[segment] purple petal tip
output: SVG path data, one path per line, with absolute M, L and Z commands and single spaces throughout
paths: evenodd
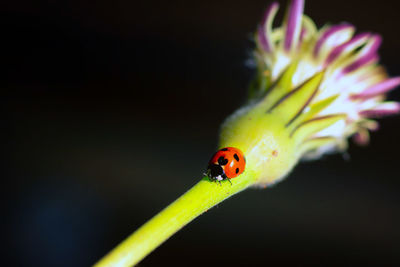
M 351 25 L 346 23 L 343 23 L 343 24 L 332 26 L 325 31 L 320 37 L 316 43 L 313 53 L 315 57 L 317 57 L 323 45 L 330 37 L 338 32 L 349 29 L 354 29 L 354 26 Z
M 400 77 L 396 77 L 388 79 L 387 79 L 367 89 L 363 92 L 359 94 L 352 96 L 352 99 L 366 99 L 380 95 L 388 92 L 394 89 L 398 86 L 400 85 Z
M 327 58 L 325 64 L 328 65 L 330 64 L 342 54 L 347 49 L 352 46 L 366 38 L 370 37 L 370 33 L 360 33 L 352 38 L 352 39 L 343 44 L 338 46 L 333 49 Z
M 278 8 L 279 8 L 279 4 L 276 2 L 272 2 L 266 10 L 257 31 L 258 39 L 260 45 L 263 50 L 267 52 L 271 52 L 272 51 L 271 42 L 269 39 L 268 24 L 268 20 L 270 19 L 274 19 L 270 16 L 275 16 L 275 14 Z
M 390 106 L 383 104 L 381 107 L 377 107 L 376 109 L 366 110 L 360 111 L 359 114 L 361 116 L 371 118 L 377 118 L 391 115 L 395 115 L 399 113 L 400 113 L 400 103 L 390 103 Z
M 344 73 L 342 74 L 347 74 L 368 64 L 379 61 L 379 57 L 378 56 L 374 54 L 369 54 L 371 55 L 366 55 L 362 57 L 345 67 L 342 72 Z
M 261 25 L 265 25 L 271 13 L 275 10 L 279 8 L 279 3 L 277 2 L 272 2 L 267 8 L 261 21 Z
M 353 135 L 353 141 L 359 145 L 361 146 L 365 146 L 369 144 L 369 136 L 368 131 L 364 130 L 361 130 Z
M 303 13 L 304 7 L 304 0 L 293 0 L 288 10 L 287 17 L 286 33 L 285 34 L 284 47 L 286 51 L 290 51 L 293 46 L 297 43 L 299 37 L 301 24 L 301 18 Z
M 370 37 L 365 46 L 362 50 L 361 56 L 360 56 L 352 63 L 347 66 L 343 69 L 343 73 L 346 74 L 351 72 L 363 66 L 371 63 L 376 62 L 380 59 L 377 53 L 378 49 L 381 45 L 382 39 L 380 36 L 375 34 Z

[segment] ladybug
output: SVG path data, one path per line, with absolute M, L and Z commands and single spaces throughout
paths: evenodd
M 228 180 L 238 176 L 245 170 L 246 161 L 242 151 L 237 148 L 231 147 L 227 147 L 219 150 L 214 154 L 209 162 L 206 174 L 210 179 L 210 180 L 215 181 L 220 183 L 224 180 L 227 180 L 232 184 L 230 180 Z

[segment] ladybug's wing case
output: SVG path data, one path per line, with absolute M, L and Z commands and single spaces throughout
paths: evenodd
M 240 150 L 236 148 L 230 147 L 227 152 L 229 152 L 229 162 L 225 167 L 225 173 L 228 178 L 234 178 L 238 176 L 244 171 L 245 165 L 245 160 L 243 154 Z

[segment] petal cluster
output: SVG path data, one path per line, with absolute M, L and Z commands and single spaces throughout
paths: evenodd
M 300 90 L 311 81 L 318 82 L 317 86 L 307 96 L 297 101 L 303 101 L 302 108 L 292 119 L 288 125 L 292 133 L 297 132 L 306 126 L 320 122 L 318 126 L 301 140 L 303 157 L 317 157 L 324 153 L 345 149 L 347 145 L 347 138 L 353 136 L 355 141 L 361 144 L 366 144 L 369 139 L 369 131 L 378 129 L 378 124 L 373 118 L 399 113 L 400 109 L 399 103 L 385 100 L 388 92 L 400 85 L 400 77 L 389 78 L 385 70 L 379 63 L 378 49 L 382 41 L 381 37 L 377 34 L 367 32 L 363 33 L 357 33 L 353 25 L 346 23 L 335 25 L 327 25 L 318 30 L 311 18 L 303 14 L 304 0 L 293 0 L 287 9 L 283 24 L 279 27 L 273 28 L 274 19 L 279 7 L 278 3 L 272 3 L 267 10 L 256 33 L 256 39 L 257 47 L 255 53 L 258 72 L 255 84 L 252 89 L 251 95 L 256 98 L 272 98 L 270 91 L 276 90 L 277 84 L 282 84 L 285 76 L 288 89 L 284 89 L 288 95 L 305 90 Z M 281 94 L 282 98 L 276 98 L 277 105 L 289 97 Z

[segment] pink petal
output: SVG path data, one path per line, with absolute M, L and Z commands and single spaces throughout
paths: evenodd
M 347 74 L 355 70 L 371 63 L 378 62 L 380 57 L 375 54 L 370 54 L 362 57 L 361 57 L 355 61 L 344 68 L 342 72 L 343 74 Z
M 344 52 L 349 49 L 355 48 L 363 43 L 363 40 L 368 38 L 371 35 L 368 33 L 363 33 L 357 35 L 350 40 L 343 44 L 338 46 L 332 50 L 328 57 L 327 58 L 325 64 L 328 65 L 330 64 L 336 59 Z
M 370 140 L 368 131 L 364 129 L 361 130 L 353 135 L 353 141 L 359 145 L 361 146 L 365 146 L 368 145 Z
M 272 22 L 279 7 L 279 5 L 277 2 L 273 2 L 267 9 L 261 22 L 261 24 L 258 28 L 258 40 L 261 47 L 264 51 L 268 52 L 272 52 L 272 44 L 270 39 Z
M 352 25 L 348 24 L 342 24 L 338 25 L 332 26 L 325 31 L 320 37 L 316 43 L 313 53 L 316 58 L 319 54 L 320 50 L 322 47 L 332 35 L 339 33 L 341 31 L 343 31 L 354 28 Z
M 359 94 L 354 95 L 350 98 L 355 99 L 365 99 L 377 96 L 378 95 L 386 93 L 392 90 L 398 86 L 400 85 L 400 77 L 394 77 L 396 78 L 392 78 L 384 80 L 384 81 L 374 85 L 363 92 Z
M 373 109 L 365 110 L 359 112 L 359 115 L 365 117 L 373 118 L 382 117 L 390 115 L 394 115 L 399 113 L 400 111 L 400 103 L 392 102 L 394 103 L 384 103 L 380 105 Z
M 300 33 L 301 25 L 301 20 L 304 8 L 304 0 L 293 0 L 290 5 L 286 16 L 287 18 L 285 37 L 284 44 L 284 49 L 289 52 L 294 47 L 297 45 Z
M 382 38 L 378 35 L 373 35 L 369 40 L 369 41 L 365 46 L 360 52 L 360 56 L 352 63 L 347 66 L 343 69 L 343 73 L 346 74 L 351 72 L 359 68 L 371 63 L 376 62 L 380 59 L 376 52 L 381 44 L 382 40 Z

